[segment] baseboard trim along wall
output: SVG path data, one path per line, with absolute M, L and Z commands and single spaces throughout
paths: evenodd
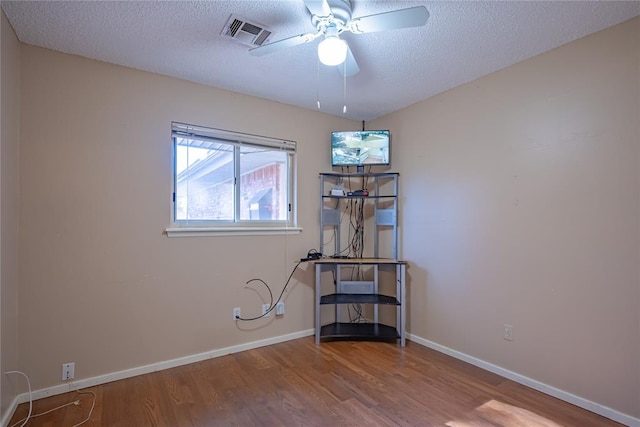
M 19 403 L 19 400 L 20 396 L 16 396 L 18 397 L 14 398 L 6 413 L 5 413 L 0 422 L 1 427 L 7 427 L 9 422 L 16 410 Z M 27 396 L 27 400 L 28 398 L 28 394 L 26 394 Z
M 407 334 L 407 338 L 413 342 L 424 346 L 466 362 L 501 376 L 572 404 L 598 414 L 615 421 L 631 427 L 640 427 L 640 419 L 631 416 L 572 394 L 503 368 L 433 342 L 412 334 Z
M 189 364 L 261 347 L 310 336 L 315 333 L 314 328 L 289 334 L 209 351 L 193 355 L 147 365 L 116 372 L 75 381 L 38 390 L 32 392 L 33 401 L 43 398 L 115 381 L 140 375 L 159 371 Z M 16 398 L 2 420 L 1 426 L 6 427 L 19 404 L 29 401 L 29 393 L 23 393 Z

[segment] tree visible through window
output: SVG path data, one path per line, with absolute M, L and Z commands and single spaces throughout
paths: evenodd
M 292 212 L 293 186 L 293 168 L 296 146 L 294 142 L 173 123 L 173 136 L 175 151 L 175 171 L 174 218 L 176 223 L 185 222 L 212 221 L 234 223 L 291 223 L 294 217 Z

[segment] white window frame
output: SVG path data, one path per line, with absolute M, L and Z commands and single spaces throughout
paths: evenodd
M 171 140 L 173 148 L 173 158 L 172 177 L 173 185 L 171 199 L 171 225 L 164 230 L 168 237 L 191 237 L 233 235 L 266 235 L 299 234 L 302 230 L 297 224 L 297 166 L 297 145 L 295 141 L 286 140 L 186 124 L 172 121 Z M 235 220 L 231 221 L 176 220 L 176 195 L 177 186 L 176 137 L 188 137 L 196 139 L 214 140 L 236 146 L 266 147 L 285 151 L 289 154 L 287 194 L 289 207 L 286 220 L 278 221 L 266 221 L 239 220 L 239 191 L 234 191 L 235 205 Z M 239 182 L 240 167 L 237 163 L 234 174 L 237 182 Z

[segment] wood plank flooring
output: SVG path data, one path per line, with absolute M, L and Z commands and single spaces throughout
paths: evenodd
M 404 349 L 392 343 L 338 341 L 314 345 L 313 336 L 88 388 L 97 396 L 91 419 L 82 426 L 322 426 L 438 426 L 461 427 L 499 426 L 580 426 L 621 426 L 615 422 L 409 341 Z M 27 426 L 72 426 L 87 418 L 93 399 L 91 394 L 69 393 L 35 401 L 33 413 L 39 413 L 77 399 L 81 402 L 31 420 Z M 8 425 L 13 425 L 28 413 L 28 404 L 21 404 Z

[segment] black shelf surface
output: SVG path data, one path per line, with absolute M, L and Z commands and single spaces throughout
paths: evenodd
M 378 294 L 329 294 L 321 297 L 320 304 L 375 304 L 396 305 L 400 305 L 399 301 L 394 297 Z
M 321 327 L 320 336 L 324 338 L 344 339 L 355 340 L 392 340 L 401 338 L 396 328 L 379 323 L 340 323 L 327 324 Z

